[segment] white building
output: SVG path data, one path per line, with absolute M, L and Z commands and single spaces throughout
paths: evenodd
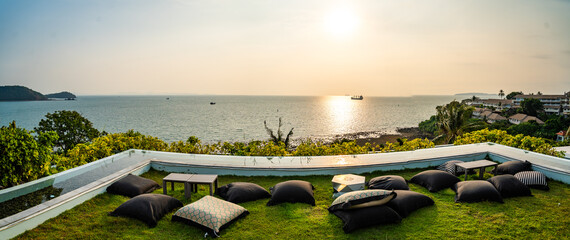
M 544 109 L 547 114 L 570 114 L 570 110 L 569 98 L 565 95 L 517 95 L 512 99 L 514 99 L 513 103 L 515 107 L 520 107 L 521 102 L 525 100 L 530 98 L 539 99 L 543 103 Z M 569 108 L 567 111 L 566 108 Z
M 470 105 L 475 106 L 482 106 L 486 108 L 493 108 L 497 110 L 507 109 L 513 107 L 513 100 L 505 99 L 476 99 L 470 103 Z

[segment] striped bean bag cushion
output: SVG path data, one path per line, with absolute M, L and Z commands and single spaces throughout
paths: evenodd
M 457 176 L 457 175 L 465 173 L 464 169 L 459 167 L 458 167 L 456 171 L 456 166 L 455 164 L 459 163 L 463 163 L 463 161 L 457 160 L 450 160 L 452 161 L 448 161 L 440 165 L 436 168 L 438 170 L 445 171 Z
M 529 187 L 544 190 L 549 190 L 548 183 L 547 185 L 546 177 L 543 173 L 536 171 L 523 171 L 515 174 L 514 176 L 522 182 Z

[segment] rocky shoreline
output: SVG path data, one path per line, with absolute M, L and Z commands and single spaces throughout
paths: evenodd
M 388 142 L 396 143 L 398 138 L 405 138 L 409 140 L 419 138 L 423 139 L 426 138 L 431 139 L 435 136 L 420 131 L 418 127 L 410 127 L 406 128 L 397 128 L 397 134 L 383 134 L 377 137 L 360 138 L 354 139 L 358 145 L 362 146 L 367 143 L 371 143 L 374 147 L 374 145 L 379 145 L 384 144 Z
M 419 138 L 423 139 L 425 138 L 432 139 L 435 137 L 430 134 L 427 134 L 421 131 L 420 131 L 418 127 L 409 127 L 405 128 L 398 128 L 395 133 L 393 132 L 372 131 L 342 134 L 329 137 L 311 137 L 312 140 L 319 141 L 327 144 L 344 139 L 349 140 L 355 140 L 358 146 L 363 146 L 367 143 L 371 143 L 373 146 L 378 145 L 384 145 L 388 142 L 396 143 L 398 138 L 405 138 L 409 140 Z M 292 139 L 292 147 L 295 148 L 299 144 L 302 139 Z

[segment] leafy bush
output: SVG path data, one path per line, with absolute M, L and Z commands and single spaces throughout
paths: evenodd
M 356 141 L 342 141 L 333 143 L 329 145 L 323 143 L 318 141 L 314 141 L 310 139 L 305 139 L 291 154 L 294 156 L 312 156 L 335 155 L 343 155 L 360 154 L 367 153 L 370 151 L 374 151 L 374 148 L 368 143 L 364 146 L 360 146 L 356 144 Z
M 66 168 L 73 167 L 88 163 L 117 153 L 131 149 L 135 149 L 159 151 L 168 151 L 168 144 L 162 140 L 151 136 L 147 136 L 129 129 L 126 133 L 116 133 L 96 138 L 90 143 L 78 144 L 72 149 L 68 151 L 69 160 L 64 163 Z
M 52 151 L 54 143 L 59 136 L 54 132 L 39 133 L 36 140 L 32 135 L 32 132 L 16 127 L 15 121 L 6 126 L 0 127 L 0 179 L 2 187 L 8 187 L 16 185 L 23 182 L 31 181 L 49 174 L 50 166 L 52 159 Z
M 536 137 L 526 136 L 519 134 L 513 136 L 509 134 L 505 131 L 499 130 L 494 130 L 485 129 L 468 133 L 467 133 L 457 138 L 454 144 L 459 145 L 476 143 L 487 142 L 492 142 L 504 145 L 522 149 L 559 157 L 563 157 L 565 155 L 562 152 L 554 150 L 553 146 L 545 141 L 545 139 Z
M 239 142 L 233 143 L 224 142 L 221 146 L 220 153 L 225 154 L 243 156 L 283 156 L 290 155 L 284 142 L 262 141 L 251 141 L 248 143 L 243 143 Z
M 419 123 L 419 128 L 422 132 L 429 133 L 433 135 L 435 135 L 436 131 L 438 130 L 436 125 L 437 119 L 435 115 L 432 115 L 429 120 L 426 120 Z
M 401 143 L 396 144 L 388 142 L 387 141 L 385 145 L 381 150 L 380 148 L 380 152 L 384 152 L 405 151 L 411 151 L 419 149 L 430 148 L 431 148 L 435 147 L 435 143 L 427 139 L 421 139 L 417 138 L 410 141 L 409 141 L 405 138 L 403 139 L 402 139 Z
M 209 154 L 214 152 L 218 145 L 214 146 L 206 145 L 202 145 L 200 140 L 196 137 L 194 136 L 190 136 L 186 142 L 181 141 L 173 142 L 169 145 L 168 151 L 173 152 L 185 153 L 204 154 Z

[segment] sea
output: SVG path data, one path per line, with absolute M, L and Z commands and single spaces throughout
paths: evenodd
M 71 110 L 76 111 L 93 123 L 94 128 L 111 133 L 125 132 L 132 129 L 146 135 L 157 137 L 167 142 L 184 141 L 191 136 L 196 136 L 204 143 L 249 141 L 254 140 L 268 140 L 268 135 L 264 123 L 276 133 L 279 127 L 279 119 L 282 119 L 281 131 L 286 135 L 293 128 L 293 141 L 298 141 L 309 138 L 326 142 L 338 138 L 366 138 L 395 133 L 398 128 L 417 127 L 420 122 L 436 114 L 436 106 L 471 97 L 470 93 L 462 95 L 393 97 L 370 97 L 364 96 L 364 100 L 351 100 L 350 96 L 222 96 L 218 95 L 166 96 L 80 96 L 75 100 L 67 100 L 0 102 L 0 125 L 6 126 L 14 120 L 17 126 L 32 131 L 46 114 L 62 110 Z

